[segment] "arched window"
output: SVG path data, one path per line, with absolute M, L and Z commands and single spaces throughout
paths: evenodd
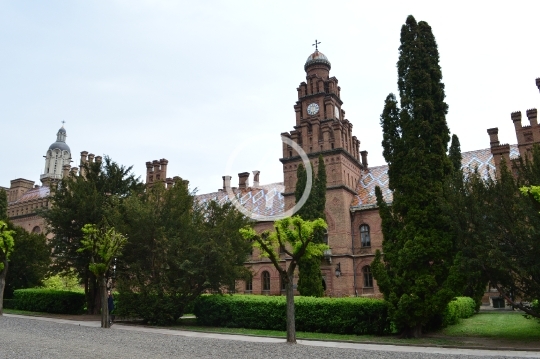
M 261 279 L 262 277 L 262 290 L 265 291 L 270 291 L 270 273 L 267 271 L 263 271 L 262 274 Z
M 245 285 L 245 292 L 247 293 L 251 293 L 252 291 L 253 286 L 252 283 L 252 279 L 248 279 L 250 280 L 246 280 Z
M 365 288 L 373 288 L 373 279 L 371 271 L 370 266 L 364 266 L 362 270 L 364 279 L 363 286 Z
M 362 247 L 369 247 L 371 246 L 370 235 L 370 230 L 368 225 L 366 224 L 364 224 L 360 226 L 361 246 Z
M 37 234 L 41 233 L 41 228 L 39 226 L 35 226 L 32 230 L 32 233 L 37 233 Z

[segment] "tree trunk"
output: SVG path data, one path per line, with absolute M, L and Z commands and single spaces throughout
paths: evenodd
M 6 281 L 6 277 L 8 268 L 8 261 L 6 260 L 2 263 L 4 264 L 4 268 L 3 269 L 0 273 L 0 316 L 3 315 L 3 298 Z
M 106 282 L 106 277 L 104 276 L 99 280 L 100 284 L 99 289 L 100 290 L 101 304 L 101 327 L 104 328 L 110 328 L 109 316 L 108 305 L 107 291 Z
M 286 312 L 287 320 L 286 318 L 287 332 L 287 343 L 296 344 L 295 319 L 294 292 L 293 285 L 293 277 L 292 273 L 289 277 L 288 283 L 286 285 L 286 299 L 287 305 Z
M 409 327 L 404 330 L 400 336 L 402 338 L 418 338 L 422 337 L 422 325 L 419 324 L 413 327 Z

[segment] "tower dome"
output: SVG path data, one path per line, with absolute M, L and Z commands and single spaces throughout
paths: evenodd
M 40 177 L 40 178 L 44 185 L 48 184 L 50 181 L 62 179 L 63 176 L 64 166 L 70 165 L 71 159 L 71 152 L 69 147 L 66 142 L 67 133 L 63 126 L 58 130 L 56 142 L 55 142 L 50 145 L 45 156 L 45 167 L 44 172 Z
M 326 65 L 330 71 L 331 65 L 331 64 L 327 57 L 321 52 L 320 53 L 317 49 L 315 52 L 310 55 L 307 59 L 304 68 L 306 72 L 308 68 L 309 67 L 313 65 L 318 64 Z
M 58 130 L 57 134 L 57 138 L 56 142 L 55 142 L 49 146 L 49 150 L 59 149 L 63 151 L 67 151 L 70 152 L 70 148 L 69 147 L 66 143 L 65 141 L 67 136 L 66 131 L 63 126 Z

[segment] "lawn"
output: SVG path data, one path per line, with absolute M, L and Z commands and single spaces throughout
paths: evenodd
M 494 311 L 489 312 L 482 312 L 467 319 L 463 319 L 460 323 L 446 328 L 440 332 L 446 336 L 466 336 L 492 338 L 500 338 L 512 340 L 521 340 L 525 341 L 536 340 L 540 341 L 540 323 L 535 319 L 528 319 L 524 318 L 521 312 L 512 312 L 506 311 L 502 312 Z
M 427 333 L 423 338 L 413 339 L 400 339 L 395 335 L 382 336 L 368 335 L 359 336 L 355 335 L 345 335 L 322 333 L 297 332 L 297 339 L 332 341 L 342 341 L 362 343 L 368 343 L 456 347 L 513 348 L 533 350 L 540 350 L 540 323 L 534 319 L 526 319 L 520 312 L 500 311 L 482 312 L 470 318 L 461 320 L 458 324 L 450 326 L 434 333 Z M 246 335 L 286 338 L 286 331 L 281 331 L 235 328 L 213 327 L 208 327 L 197 325 L 194 315 L 185 315 L 178 325 L 166 329 L 223 333 Z M 100 320 L 95 316 L 67 316 L 42 313 L 37 313 L 5 309 L 4 313 L 40 316 L 78 320 Z

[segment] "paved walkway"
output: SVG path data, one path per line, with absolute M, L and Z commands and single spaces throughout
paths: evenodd
M 510 350 L 506 351 L 499 351 L 480 349 L 464 349 L 433 347 L 407 346 L 368 344 L 303 340 L 298 340 L 299 345 L 306 348 L 311 347 L 345 349 L 357 351 L 357 354 L 371 352 L 373 357 L 408 358 L 426 357 L 430 358 L 439 357 L 455 357 L 470 356 L 474 357 L 527 358 L 540 358 L 540 352 Z M 126 325 L 115 324 L 107 334 L 132 332 L 135 337 L 140 338 L 142 333 L 149 333 L 155 335 L 163 335 L 171 337 L 200 338 L 203 344 L 209 340 L 217 340 L 226 345 L 225 341 L 276 344 L 284 344 L 284 339 L 213 333 L 205 333 Z M 18 319 L 22 322 L 30 323 L 35 320 L 33 327 L 38 326 L 37 322 L 46 322 L 83 327 L 100 328 L 100 321 L 81 321 L 51 318 L 26 316 L 10 314 L 3 314 L 8 319 Z M 11 358 L 12 356 L 2 356 L 2 347 L 6 348 L 2 342 L 2 323 L 0 320 L 0 358 Z M 17 329 L 15 323 L 7 326 L 13 331 Z M 29 334 L 23 329 L 23 336 Z M 8 339 L 4 335 L 4 341 Z M 15 339 L 16 333 L 12 334 Z

